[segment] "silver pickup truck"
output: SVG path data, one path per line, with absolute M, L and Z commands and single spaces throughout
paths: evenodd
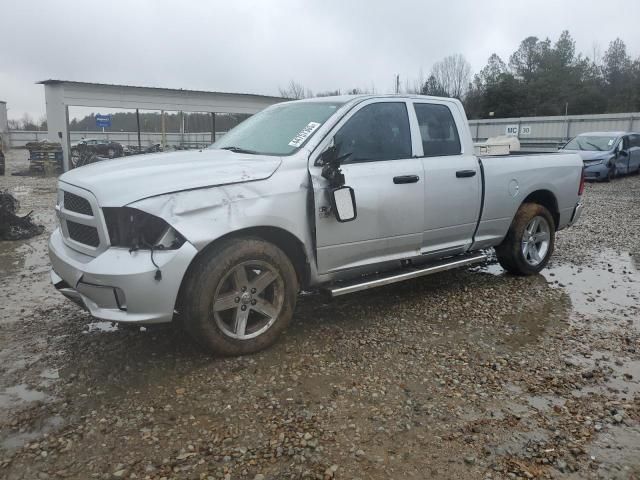
M 513 274 L 532 275 L 544 268 L 553 252 L 555 232 L 574 223 L 580 217 L 584 167 L 579 155 L 562 153 L 477 158 L 462 104 L 453 99 L 418 96 L 369 95 L 319 98 L 278 104 L 252 116 L 206 150 L 168 153 L 108 161 L 73 170 L 60 177 L 56 209 L 61 227 L 52 233 L 49 244 L 53 283 L 63 294 L 85 307 L 98 319 L 140 324 L 168 322 L 178 318 L 197 341 L 216 353 L 231 355 L 250 353 L 269 346 L 290 323 L 300 289 L 320 289 L 336 296 L 485 261 L 483 250 L 494 246 L 501 265 Z

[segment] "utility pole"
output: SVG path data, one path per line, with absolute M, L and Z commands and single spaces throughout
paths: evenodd
M 399 74 L 397 74 L 396 77 L 395 93 L 398 94 L 399 94 L 399 87 L 400 83 Z
M 565 136 L 565 140 L 568 141 L 570 137 L 569 138 L 570 132 L 570 122 L 568 118 L 568 102 L 566 102 L 565 105 L 565 119 L 566 127 Z

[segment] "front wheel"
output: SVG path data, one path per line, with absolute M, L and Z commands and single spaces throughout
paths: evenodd
M 544 206 L 534 203 L 524 203 L 517 211 L 505 239 L 495 250 L 500 264 L 503 268 L 511 273 L 519 275 L 531 275 L 539 273 L 547 264 L 553 251 L 555 242 L 555 223 L 550 213 Z
M 605 182 L 610 182 L 617 177 L 617 170 L 615 166 L 611 166 L 613 167 L 610 167 L 605 178 Z
M 284 252 L 271 243 L 255 238 L 226 240 L 205 254 L 186 280 L 184 306 L 184 326 L 193 338 L 210 351 L 225 355 L 241 355 L 256 352 L 273 344 L 292 319 L 298 290 L 298 282 L 294 267 Z

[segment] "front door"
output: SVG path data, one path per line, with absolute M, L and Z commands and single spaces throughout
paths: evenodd
M 627 150 L 629 158 L 629 173 L 638 172 L 640 171 L 640 134 L 632 134 L 628 136 L 629 140 L 629 145 Z
M 314 204 L 316 220 L 316 239 L 318 270 L 321 274 L 419 255 L 422 237 L 424 213 L 424 178 L 421 160 L 413 157 L 411 132 L 406 102 L 395 99 L 378 99 L 361 103 L 336 126 L 333 140 L 340 156 L 350 154 L 342 166 L 346 184 L 354 189 L 357 207 L 357 217 L 353 222 L 339 223 L 329 209 L 330 202 L 327 182 L 321 175 L 322 167 L 314 162 L 309 166 L 314 190 Z
M 616 150 L 616 170 L 618 175 L 629 173 L 629 136 L 623 136 L 620 141 Z

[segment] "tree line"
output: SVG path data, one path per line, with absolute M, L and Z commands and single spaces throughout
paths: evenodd
M 541 40 L 533 36 L 525 38 L 506 63 L 496 53 L 490 56 L 486 65 L 473 79 L 462 96 L 452 95 L 462 99 L 470 118 L 502 117 L 593 114 L 640 111 L 640 57 L 634 60 L 628 55 L 625 43 L 618 38 L 611 42 L 601 59 L 595 50 L 590 58 L 576 52 L 575 43 L 568 31 L 563 31 L 555 44 L 548 39 Z
M 412 83 L 406 81 L 401 92 L 462 99 L 469 119 L 498 117 L 551 116 L 569 114 L 593 114 L 640 111 L 640 57 L 634 60 L 628 55 L 625 43 L 618 38 L 611 42 L 603 56 L 599 56 L 595 48 L 591 57 L 576 52 L 575 41 L 565 29 L 554 44 L 549 38 L 542 40 L 532 35 L 524 39 L 506 62 L 497 54 L 492 54 L 483 68 L 472 77 L 470 64 L 461 54 L 451 55 L 434 64 L 427 78 L 422 74 Z M 292 80 L 287 87 L 279 89 L 281 96 L 294 99 L 313 96 L 312 92 Z M 354 89 L 343 93 L 373 93 L 365 90 Z M 328 94 L 341 94 L 338 89 Z
M 181 124 L 183 124 L 185 133 L 194 132 L 199 133 L 212 131 L 212 119 L 210 113 L 185 113 L 181 116 L 179 112 L 169 113 L 165 112 L 165 132 L 170 133 L 177 133 L 181 131 Z M 135 112 L 118 112 L 111 114 L 112 124 L 106 131 L 115 132 L 123 131 L 130 132 L 137 131 L 137 121 Z M 46 116 L 35 122 L 27 113 L 20 120 L 9 120 L 9 129 L 13 130 L 46 131 L 47 127 Z M 159 112 L 144 112 L 139 114 L 141 132 L 161 132 L 162 119 Z M 96 127 L 96 114 L 92 113 L 80 119 L 74 118 L 69 122 L 69 131 L 82 131 L 89 132 L 102 131 L 102 127 Z M 215 126 L 217 132 L 224 132 L 229 130 L 249 116 L 245 114 L 216 114 Z

